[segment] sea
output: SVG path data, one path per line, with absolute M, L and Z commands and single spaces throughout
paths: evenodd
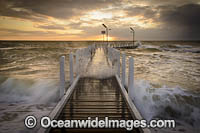
M 151 129 L 152 132 L 175 133 L 199 133 L 200 131 L 200 46 L 200 42 L 196 41 L 141 41 L 141 45 L 135 49 L 118 49 L 122 53 L 126 54 L 127 60 L 130 56 L 134 57 L 134 103 L 145 120 L 158 119 L 174 119 L 176 122 L 176 128 L 165 128 Z M 47 115 L 52 111 L 59 99 L 59 58 L 62 56 L 66 56 L 65 69 L 66 82 L 69 82 L 69 54 L 76 52 L 77 49 L 85 48 L 93 44 L 102 44 L 102 42 L 94 41 L 0 41 L 0 132 L 5 133 L 17 133 L 36 132 L 39 127 L 39 123 L 35 129 L 31 130 L 25 127 L 24 122 L 25 117 L 29 115 L 34 115 L 39 119 L 43 116 Z M 132 42 L 124 41 L 113 41 L 109 44 L 125 45 Z M 127 71 L 128 69 L 128 61 L 127 63 Z

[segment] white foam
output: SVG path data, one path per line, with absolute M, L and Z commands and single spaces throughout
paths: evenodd
M 58 85 L 57 81 L 53 80 L 41 79 L 43 80 L 25 80 L 19 79 L 9 78 L 3 82 L 0 86 L 0 92 L 1 90 L 0 97 L 0 102 L 15 102 L 38 103 L 48 103 L 55 102 L 58 97 L 57 95 L 58 91 Z
M 82 77 L 87 77 L 98 78 L 102 79 L 103 78 L 107 78 L 115 75 L 117 71 L 116 66 L 116 62 L 117 58 L 116 53 L 113 48 L 99 47 L 98 48 L 94 45 L 91 46 L 87 48 L 78 50 L 79 62 L 79 66 L 76 66 L 76 72 Z M 107 55 L 106 53 L 107 51 Z
M 0 83 L 0 104 L 1 102 L 0 111 L 0 129 L 2 132 L 9 133 L 15 131 L 13 132 L 19 133 L 32 132 L 36 132 L 39 127 L 39 123 L 35 129 L 33 130 L 28 130 L 24 125 L 24 120 L 27 115 L 33 115 L 38 118 L 38 121 L 43 115 L 47 116 L 56 104 L 58 99 L 58 85 L 57 81 L 53 80 L 26 80 L 20 79 L 8 78 Z
M 178 87 L 170 88 L 166 86 L 163 85 L 162 87 L 158 88 L 155 87 L 147 81 L 143 80 L 137 80 L 136 82 L 135 80 L 134 91 L 134 96 L 133 100 L 139 110 L 144 118 L 148 120 L 159 117 L 163 119 L 174 119 L 185 126 L 192 127 L 196 129 L 200 128 L 199 127 L 200 121 L 200 106 L 198 101 L 200 100 L 200 96 L 198 95 L 187 92 L 182 89 Z

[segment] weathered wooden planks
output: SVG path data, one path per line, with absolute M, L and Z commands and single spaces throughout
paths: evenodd
M 84 78 L 80 79 L 67 103 L 64 107 L 61 113 L 58 118 L 58 119 L 67 120 L 85 120 L 89 117 L 93 118 L 97 117 L 100 119 L 105 119 L 105 117 L 109 117 L 109 119 L 118 120 L 126 120 L 133 119 L 126 102 L 125 101 L 120 91 L 116 78 L 112 78 L 99 80 L 98 79 Z M 126 129 L 85 129 L 79 128 L 81 129 L 51 129 L 50 133 L 51 131 L 52 133 L 63 132 L 75 132 L 73 133 L 82 132 L 121 132 L 128 132 Z M 133 130 L 134 131 L 128 131 L 131 132 L 139 132 L 138 128 Z

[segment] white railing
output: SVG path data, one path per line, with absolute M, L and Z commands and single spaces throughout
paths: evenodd
M 75 55 L 71 53 L 70 53 L 69 57 L 70 75 L 70 83 L 71 83 L 70 87 L 66 90 L 65 89 L 65 56 L 61 56 L 60 59 L 60 100 L 56 106 L 48 116 L 52 119 L 56 119 L 60 116 L 59 115 L 69 99 L 74 90 L 76 85 L 78 82 L 80 77 L 79 73 L 76 72 L 76 78 L 73 67 L 75 66 L 75 68 L 77 69 L 76 70 L 82 66 L 80 64 L 85 62 L 82 62 L 82 59 L 87 57 L 87 58 L 92 56 L 91 54 L 91 50 L 95 50 L 96 46 L 91 46 L 87 49 L 83 49 L 77 50 Z M 128 92 L 128 94 L 125 88 L 126 74 L 126 55 L 121 53 L 122 57 L 122 63 L 120 63 L 120 53 L 117 49 L 105 47 L 103 46 L 106 51 L 107 48 L 108 53 L 107 53 L 110 60 L 113 61 L 117 61 L 116 65 L 118 70 L 115 76 L 120 88 L 123 95 L 129 107 L 137 120 L 141 120 L 143 119 L 133 102 L 133 97 L 132 97 L 134 86 L 134 62 L 133 57 L 129 57 L 129 63 Z M 40 127 L 38 131 L 36 132 L 41 133 L 46 133 L 50 132 L 51 128 L 46 128 Z M 140 131 L 144 133 L 149 133 L 151 132 L 148 128 L 142 129 L 144 128 L 139 128 Z M 122 76 L 120 76 L 120 66 L 123 68 L 121 68 L 122 72 Z M 81 56 L 85 54 L 85 57 Z M 75 63 L 75 65 L 74 66 L 74 61 Z M 123 85 L 122 83 L 123 80 Z M 75 56 L 75 60 L 74 59 Z
M 116 68 L 116 73 L 120 79 L 121 80 L 121 84 L 126 88 L 128 87 L 127 91 L 128 91 L 130 97 L 133 99 L 133 95 L 132 95 L 134 87 L 134 62 L 133 57 L 129 57 L 129 70 L 127 75 L 126 72 L 126 65 L 127 63 L 126 58 L 127 58 L 125 53 L 120 54 L 120 51 L 116 49 L 110 47 L 106 47 L 102 45 L 98 46 L 99 45 L 92 45 L 87 48 L 79 49 L 74 53 L 76 54 L 70 53 L 69 58 L 69 63 L 70 69 L 69 73 L 70 79 L 70 84 L 72 84 L 76 74 L 76 77 L 82 75 L 82 73 L 85 73 L 86 68 L 94 53 L 96 48 L 100 47 L 104 49 L 104 52 L 106 52 L 108 58 L 111 63 L 111 66 Z M 62 97 L 65 93 L 65 69 L 64 71 L 65 65 L 65 57 L 63 56 L 61 56 L 60 61 L 60 97 Z M 128 79 L 128 84 L 126 87 L 126 79 Z M 128 77 L 128 78 L 125 77 L 129 76 Z
M 66 103 L 75 88 L 76 84 L 77 84 L 80 77 L 80 71 L 77 71 L 83 66 L 87 66 L 87 64 L 92 56 L 93 53 L 97 47 L 98 46 L 94 45 L 88 48 L 80 49 L 76 51 L 75 55 L 71 53 L 70 53 L 69 57 L 70 75 L 70 82 L 71 86 L 69 87 L 67 91 L 65 91 L 65 69 L 64 71 L 65 65 L 65 57 L 63 56 L 60 57 L 60 100 L 58 104 L 51 114 L 50 113 L 51 118 L 57 118 L 59 113 Z M 133 57 L 129 57 L 128 59 L 129 63 L 129 69 L 128 74 L 126 74 L 126 54 L 120 54 L 120 51 L 110 47 L 106 47 L 101 45 L 105 52 L 107 52 L 107 56 L 111 62 L 117 69 L 115 76 L 121 90 L 122 94 L 123 94 L 126 101 L 131 110 L 134 114 L 135 118 L 139 120 L 143 119 L 140 113 L 137 109 L 133 102 L 134 79 L 134 61 Z M 150 133 L 150 129 L 144 128 L 146 129 L 138 129 L 142 132 L 146 133 Z M 126 87 L 126 75 L 129 75 L 128 76 L 128 81 L 127 90 Z M 41 133 L 45 132 L 47 130 L 41 128 L 39 131 Z M 74 70 L 74 66 L 75 66 L 76 74 L 76 78 L 74 79 L 75 75 Z M 50 131 L 50 129 L 46 129 L 49 131 Z M 75 60 L 74 59 L 75 56 Z M 75 61 L 75 65 L 74 64 Z
M 64 95 L 65 91 L 65 56 L 61 56 L 60 59 L 60 97 L 61 99 Z

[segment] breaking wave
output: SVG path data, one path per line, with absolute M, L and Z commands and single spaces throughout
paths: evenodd
M 174 44 L 168 44 L 158 45 L 144 44 L 146 45 L 142 45 L 137 48 L 140 48 L 136 51 L 145 52 L 160 52 L 164 51 L 179 52 L 183 52 L 196 53 L 200 53 L 200 48 L 198 47 L 194 47 L 190 45 L 186 45 Z
M 0 87 L 0 102 L 7 102 L 16 103 L 20 102 L 27 103 L 49 103 L 56 102 L 58 99 L 59 94 L 58 91 L 58 82 L 54 80 L 45 79 L 31 80 L 26 80 L 11 78 L 5 78 L 4 81 L 1 82 Z
M 139 110 L 144 118 L 148 120 L 150 120 L 154 118 L 167 119 L 175 119 L 177 123 L 191 127 L 197 129 L 199 129 L 200 121 L 200 98 L 199 94 L 195 93 L 188 92 L 183 89 L 179 87 L 177 87 L 171 88 L 166 86 L 158 87 L 149 83 L 148 81 L 143 80 L 139 80 L 135 82 L 134 89 L 134 96 L 133 100 Z

